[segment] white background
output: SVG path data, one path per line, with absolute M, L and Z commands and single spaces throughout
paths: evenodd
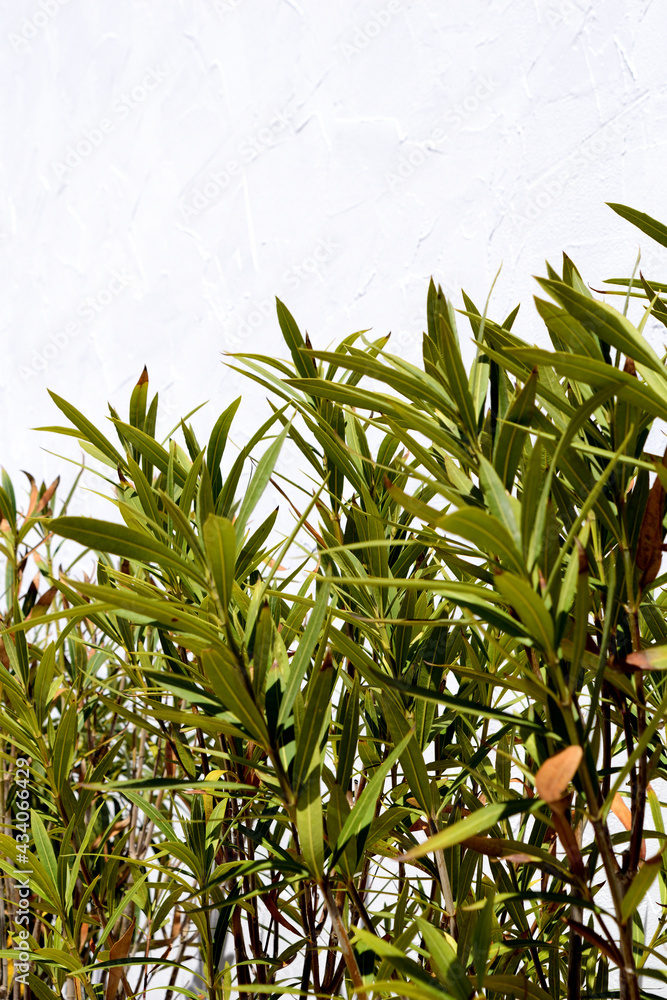
M 374 0 L 311 4 L 304 0 L 113 0 L 15 0 L 3 3 L 0 24 L 1 129 L 0 246 L 2 252 L 0 462 L 17 478 L 21 468 L 48 479 L 69 468 L 42 448 L 78 456 L 75 443 L 29 430 L 39 424 L 65 423 L 45 391 L 50 387 L 103 425 L 108 400 L 125 416 L 132 386 L 145 363 L 165 405 L 160 426 L 165 434 L 191 407 L 210 400 L 194 421 L 203 441 L 222 408 L 242 392 L 245 401 L 233 436 L 240 445 L 263 413 L 263 392 L 223 366 L 223 351 L 284 352 L 272 301 L 280 295 L 319 348 L 360 328 L 393 333 L 392 350 L 414 358 L 419 348 L 428 278 L 432 273 L 460 307 L 462 286 L 481 308 L 500 264 L 490 315 L 501 320 L 520 299 L 524 303 L 516 329 L 531 342 L 544 337 L 530 300 L 546 257 L 558 266 L 561 250 L 569 252 L 590 284 L 631 272 L 641 241 L 647 274 L 666 279 L 665 255 L 604 205 L 614 199 L 667 220 L 664 162 L 666 7 L 636 0 L 491 0 Z

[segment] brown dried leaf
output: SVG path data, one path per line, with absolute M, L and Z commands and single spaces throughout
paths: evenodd
M 58 591 L 56 587 L 51 587 L 37 599 L 30 611 L 28 618 L 36 617 L 46 612 L 53 601 Z
M 642 572 L 639 586 L 642 590 L 658 576 L 662 560 L 662 546 L 665 532 L 663 525 L 665 510 L 665 490 L 659 477 L 657 476 L 650 490 L 642 520 L 635 557 L 636 564 Z M 666 464 L 667 450 L 662 462 Z
M 631 831 L 632 821 L 631 813 L 619 793 L 616 793 L 612 802 L 611 810 L 616 817 L 622 824 L 627 831 Z
M 38 492 L 37 486 L 34 477 L 29 473 L 24 470 L 22 470 L 30 482 L 31 490 L 29 504 L 26 518 L 31 516 L 35 508 L 37 502 Z
M 667 645 L 649 646 L 641 651 L 634 652 L 626 656 L 625 662 L 640 670 L 667 670 Z
M 461 842 L 461 846 L 492 858 L 502 858 L 507 851 L 507 846 L 505 841 L 495 838 L 475 835 L 467 838 Z
M 148 383 L 149 379 L 147 368 L 145 365 L 137 383 L 137 386 L 140 386 L 146 383 Z
M 59 475 L 48 488 L 44 492 L 37 504 L 35 509 L 35 513 L 41 513 L 47 506 L 55 493 L 60 481 Z
M 630 810 L 625 803 L 621 795 L 616 793 L 612 802 L 611 811 L 616 817 L 627 831 L 631 831 L 632 827 L 632 815 Z M 646 856 L 646 843 L 643 839 L 639 856 L 641 860 L 645 860 Z
M 566 792 L 569 784 L 576 773 L 583 757 L 583 749 L 579 746 L 570 746 L 547 760 L 540 768 L 535 777 L 535 787 L 540 797 L 548 804 L 558 806 Z
M 111 946 L 109 956 L 110 960 L 122 959 L 127 957 L 131 944 L 134 931 L 135 922 L 133 921 L 120 939 Z M 108 973 L 105 995 L 105 1000 L 115 1000 L 118 986 L 124 975 L 124 968 L 120 967 L 111 968 Z

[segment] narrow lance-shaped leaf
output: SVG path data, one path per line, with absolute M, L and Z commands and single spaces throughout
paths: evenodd
M 178 573 L 186 578 L 190 578 L 205 586 L 206 582 L 201 576 L 194 566 L 153 536 L 127 526 L 86 517 L 65 516 L 49 520 L 49 529 L 56 534 L 77 542 L 85 547 L 148 564 L 154 563 L 162 569 Z
M 143 430 L 146 412 L 146 408 L 149 380 L 147 367 L 145 365 L 136 385 L 133 390 L 131 395 L 129 413 L 129 423 L 133 426 Z
M 634 225 L 657 242 L 663 247 L 667 247 L 667 226 L 655 220 L 646 214 L 627 206 L 617 203 L 606 203 L 614 212 Z
M 303 635 L 300 640 L 295 654 L 290 663 L 290 670 L 280 707 L 278 718 L 278 726 L 284 725 L 292 712 L 295 699 L 307 670 L 310 660 L 321 637 L 322 626 L 327 612 L 329 599 L 329 581 L 325 580 L 320 586 L 319 592 Z
M 228 658 L 223 656 L 219 650 L 211 648 L 202 652 L 202 664 L 205 674 L 215 693 L 227 710 L 237 718 L 252 740 L 267 750 L 269 744 L 269 738 L 265 721 L 255 702 L 252 694 L 245 683 L 239 668 Z
M 376 808 L 377 801 L 382 792 L 387 777 L 392 767 L 401 755 L 414 735 L 414 730 L 411 730 L 389 754 L 383 762 L 378 766 L 347 819 L 339 835 L 331 861 L 331 866 L 335 864 L 337 858 L 350 840 L 364 831 L 367 837 Z
M 511 492 L 535 408 L 535 397 L 538 375 L 535 367 L 529 378 L 513 402 L 497 434 L 494 452 L 494 466 L 507 490 Z
M 535 808 L 535 799 L 518 799 L 510 801 L 483 806 L 467 817 L 448 826 L 444 829 L 399 857 L 399 860 L 406 862 L 420 858 L 436 851 L 444 850 L 461 843 L 470 837 L 482 833 L 496 825 L 501 820 Z
M 49 390 L 49 394 L 59 408 L 75 426 L 82 436 L 99 450 L 111 463 L 115 467 L 124 465 L 124 459 L 116 449 L 98 429 L 95 424 L 90 421 L 68 402 L 53 392 Z
M 429 817 L 432 812 L 430 783 L 421 749 L 415 735 L 408 740 L 406 748 L 401 757 L 401 764 L 412 795 L 416 798 L 425 814 Z M 398 743 L 410 735 L 411 727 L 404 715 L 404 711 L 395 695 L 388 693 L 383 693 L 382 700 L 382 708 L 394 743 Z
M 290 428 L 290 424 L 287 424 L 266 451 L 259 461 L 245 493 L 239 512 L 235 521 L 235 527 L 239 537 L 243 536 L 248 519 L 255 508 L 269 482 L 286 436 Z
M 210 514 L 204 523 L 203 534 L 207 562 L 212 575 L 223 620 L 227 623 L 228 619 L 228 611 L 233 589 L 236 560 L 237 537 L 234 524 L 228 519 Z
M 516 612 L 524 625 L 528 636 L 533 641 L 550 657 L 554 657 L 554 630 L 553 621 L 543 601 L 526 581 L 511 573 L 497 573 L 494 582 L 496 588 Z
M 474 403 L 468 385 L 468 380 L 459 349 L 450 326 L 441 313 L 436 315 L 436 324 L 440 335 L 445 342 L 445 361 L 450 392 L 457 404 L 459 416 L 465 430 L 471 441 L 476 440 L 477 432 L 477 419 Z
M 319 747 L 324 720 L 330 708 L 331 697 L 337 673 L 331 653 L 327 651 L 316 677 L 311 680 L 312 693 L 306 704 L 304 721 L 299 734 L 293 765 L 293 778 L 294 786 L 297 790 L 310 773 L 313 761 L 319 758 Z
M 664 520 L 666 500 L 666 494 L 660 475 L 657 475 L 649 493 L 641 524 L 635 558 L 635 562 L 641 573 L 639 586 L 642 590 L 655 580 L 660 571 L 662 556 L 663 543 L 665 535 Z M 663 458 L 663 465 L 667 464 L 667 449 Z
M 216 422 L 210 436 L 206 451 L 206 461 L 213 485 L 214 495 L 218 493 L 222 483 L 220 469 L 220 464 L 223 456 L 232 422 L 243 397 L 239 396 L 222 413 Z

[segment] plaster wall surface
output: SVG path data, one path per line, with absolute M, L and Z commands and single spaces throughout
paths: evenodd
M 489 0 L 344 0 L 320 5 L 302 0 L 87 0 L 12 0 L 0 9 L 0 253 L 1 267 L 0 461 L 14 476 L 25 467 L 38 478 L 56 475 L 64 465 L 44 447 L 76 457 L 77 447 L 29 428 L 63 421 L 46 391 L 49 387 L 102 424 L 109 400 L 124 414 L 132 387 L 146 363 L 153 388 L 160 390 L 164 434 L 191 408 L 210 400 L 194 419 L 204 438 L 224 405 L 244 394 L 236 438 L 241 444 L 265 407 L 262 390 L 223 366 L 224 351 L 285 353 L 274 312 L 274 295 L 282 298 L 319 348 L 361 328 L 392 335 L 392 351 L 416 358 L 423 326 L 428 276 L 433 275 L 460 307 L 462 286 L 481 307 L 500 266 L 490 311 L 499 320 L 522 300 L 517 331 L 531 341 L 545 338 L 531 301 L 545 257 L 556 265 L 566 249 L 595 288 L 605 278 L 631 272 L 640 242 L 646 272 L 664 280 L 667 254 L 606 208 L 605 201 L 620 201 L 667 219 L 663 155 L 667 98 L 663 48 L 667 8 L 649 0 Z

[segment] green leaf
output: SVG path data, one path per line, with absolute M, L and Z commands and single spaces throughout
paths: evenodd
M 149 381 L 147 369 L 145 365 L 136 385 L 133 390 L 131 395 L 129 411 L 129 423 L 133 426 L 143 430 L 144 426 Z
M 606 203 L 610 208 L 620 216 L 630 222 L 661 245 L 667 248 L 667 226 L 655 220 L 646 214 L 624 205 L 616 203 Z
M 485 977 L 483 985 L 484 989 L 503 994 L 509 996 L 511 1000 L 519 996 L 528 1000 L 552 1000 L 552 996 L 540 987 L 528 980 L 525 975 L 490 975 Z
M 479 472 L 480 484 L 484 491 L 485 500 L 490 512 L 501 524 L 514 541 L 517 553 L 521 551 L 521 536 L 512 501 L 500 477 L 493 466 L 485 457 L 480 456 Z
M 395 762 L 399 759 L 409 742 L 413 738 L 414 730 L 411 730 L 377 768 L 373 776 L 365 787 L 359 799 L 348 817 L 338 838 L 331 862 L 332 866 L 348 842 L 364 830 L 367 837 L 375 813 L 377 801 L 382 792 L 385 780 Z
M 202 665 L 204 672 L 216 695 L 227 710 L 235 716 L 254 742 L 266 749 L 269 747 L 269 736 L 264 719 L 254 700 L 253 692 L 246 683 L 236 663 L 228 656 L 223 656 L 220 650 L 209 648 L 202 651 Z
M 206 582 L 193 565 L 162 543 L 147 533 L 122 525 L 86 517 L 65 516 L 49 520 L 49 529 L 58 535 L 73 540 L 86 547 L 150 565 L 155 564 L 163 570 L 171 570 L 206 587 Z
M 493 895 L 488 895 L 482 911 L 478 914 L 474 931 L 472 944 L 478 991 L 481 990 L 484 982 L 489 951 L 490 947 L 494 913 L 494 904 Z
M 284 441 L 290 429 L 290 424 L 287 424 L 262 456 L 248 485 L 235 523 L 235 528 L 239 538 L 243 537 L 248 519 L 256 506 L 270 480 Z
M 268 603 L 264 602 L 259 615 L 255 632 L 252 657 L 253 667 L 252 683 L 255 694 L 259 699 L 264 693 L 267 671 L 269 666 L 274 640 L 274 625 L 271 610 Z
M 35 974 L 31 972 L 28 976 L 28 985 L 33 996 L 38 1000 L 61 1000 L 61 994 L 53 992 L 42 980 L 38 979 Z
M 280 299 L 276 298 L 276 308 L 279 324 L 285 341 L 292 355 L 295 367 L 302 377 L 312 377 L 314 371 L 312 363 L 304 352 L 306 346 L 305 341 L 294 318 Z
M 648 891 L 663 867 L 663 860 L 660 856 L 657 860 L 646 863 L 635 874 L 623 898 L 621 905 L 621 919 L 624 924 L 628 922 L 641 902 L 646 898 Z
M 52 762 L 55 786 L 58 793 L 62 795 L 64 787 L 69 781 L 76 752 L 76 743 L 78 724 L 78 710 L 76 702 L 72 702 L 65 711 L 58 725 L 53 746 Z
M 616 348 L 636 361 L 644 363 L 651 370 L 664 376 L 664 370 L 660 360 L 648 343 L 625 317 L 612 307 L 580 293 L 559 281 L 538 278 L 538 283 L 575 318 L 607 344 Z
M 553 621 L 544 603 L 527 582 L 511 573 L 502 572 L 495 575 L 494 586 L 517 613 L 526 629 L 527 634 L 548 656 L 554 657 L 554 626 Z
M 538 376 L 537 369 L 534 369 L 527 381 L 512 403 L 500 427 L 500 431 L 496 437 L 494 452 L 494 466 L 505 488 L 511 492 L 535 409 L 535 398 Z
M 312 679 L 310 684 L 311 694 L 306 704 L 304 721 L 299 733 L 293 767 L 293 787 L 298 791 L 302 782 L 306 780 L 319 757 L 319 751 L 323 725 L 330 709 L 331 697 L 337 674 L 331 654 L 327 653 L 316 677 Z
M 224 621 L 228 622 L 228 612 L 233 589 L 236 560 L 237 535 L 234 524 L 228 519 L 209 514 L 203 528 L 203 538 L 207 561 L 215 586 L 218 604 Z
M 414 733 L 414 729 L 405 717 L 403 707 L 394 695 L 383 691 L 382 700 L 382 707 L 390 733 L 395 744 L 407 739 L 407 745 L 400 758 L 404 774 L 412 794 L 417 800 L 426 815 L 430 816 L 432 812 L 430 783 L 426 766 L 419 743 Z
M 46 647 L 43 652 L 37 668 L 35 679 L 34 690 L 35 712 L 40 727 L 45 718 L 49 694 L 56 667 L 55 655 L 56 651 L 55 643 L 51 642 Z
M 31 830 L 35 845 L 35 849 L 39 859 L 55 889 L 58 884 L 58 865 L 51 841 L 39 812 L 31 808 Z
M 525 569 L 522 558 L 513 538 L 502 524 L 494 517 L 478 508 L 467 507 L 460 509 L 456 512 L 440 517 L 437 526 L 450 533 L 461 537 L 473 543 L 481 550 L 499 558 L 506 568 L 525 575 Z
M 444 354 L 443 361 L 446 366 L 449 389 L 457 405 L 458 413 L 464 428 L 472 442 L 477 439 L 477 420 L 474 403 L 468 385 L 468 379 L 461 356 L 459 346 L 454 336 L 451 326 L 442 313 L 437 313 L 436 318 L 436 325 L 438 332 L 444 343 Z
M 440 930 L 427 920 L 417 916 L 417 923 L 422 935 L 431 960 L 439 980 L 450 993 L 459 1000 L 470 1000 L 470 986 L 464 968 L 450 939 Z
M 407 861 L 418 859 L 436 851 L 444 850 L 461 843 L 468 838 L 487 831 L 503 819 L 535 808 L 540 803 L 533 799 L 519 799 L 506 802 L 487 805 L 475 810 L 471 815 L 449 826 L 407 852 L 398 860 Z
M 278 716 L 278 726 L 284 726 L 292 712 L 295 699 L 307 670 L 312 656 L 318 643 L 321 639 L 322 627 L 328 610 L 329 594 L 329 580 L 324 580 L 319 585 L 319 592 L 313 608 L 310 614 L 307 626 L 300 640 L 295 654 L 290 663 L 289 673 Z
M 320 785 L 321 762 L 319 745 L 315 745 L 310 763 L 310 770 L 306 779 L 302 782 L 298 792 L 296 804 L 296 821 L 303 858 L 311 874 L 318 884 L 322 884 L 324 873 L 324 849 L 323 810 Z
M 116 419 L 114 423 L 120 433 L 130 441 L 144 460 L 151 465 L 155 466 L 163 472 L 167 474 L 170 464 L 170 454 L 149 434 L 144 431 Z M 178 461 L 173 463 L 173 473 L 174 479 L 181 487 L 185 482 L 187 474 Z
M 51 397 L 59 408 L 77 428 L 83 438 L 93 444 L 110 462 L 115 467 L 125 467 L 124 459 L 108 440 L 105 436 L 101 434 L 97 427 L 70 404 L 50 390 L 48 390 Z M 58 427 L 53 430 L 60 430 Z
M 220 464 L 223 456 L 232 422 L 243 397 L 239 396 L 221 414 L 215 424 L 210 436 L 206 451 L 206 461 L 215 494 L 219 491 L 222 481 L 220 470 Z
M 348 698 L 343 725 L 338 746 L 338 759 L 336 773 L 336 780 L 343 790 L 347 792 L 352 776 L 356 756 L 359 731 L 359 694 L 360 686 L 358 674 L 354 680 L 353 686 Z
M 400 995 L 411 1000 L 459 1000 L 458 996 L 454 996 L 451 992 L 445 991 L 440 987 L 430 987 L 425 984 L 412 982 L 406 982 L 400 981 Z M 396 993 L 398 983 L 394 980 L 380 980 L 357 988 L 356 992 L 361 995 L 373 992 L 386 992 L 390 995 Z

